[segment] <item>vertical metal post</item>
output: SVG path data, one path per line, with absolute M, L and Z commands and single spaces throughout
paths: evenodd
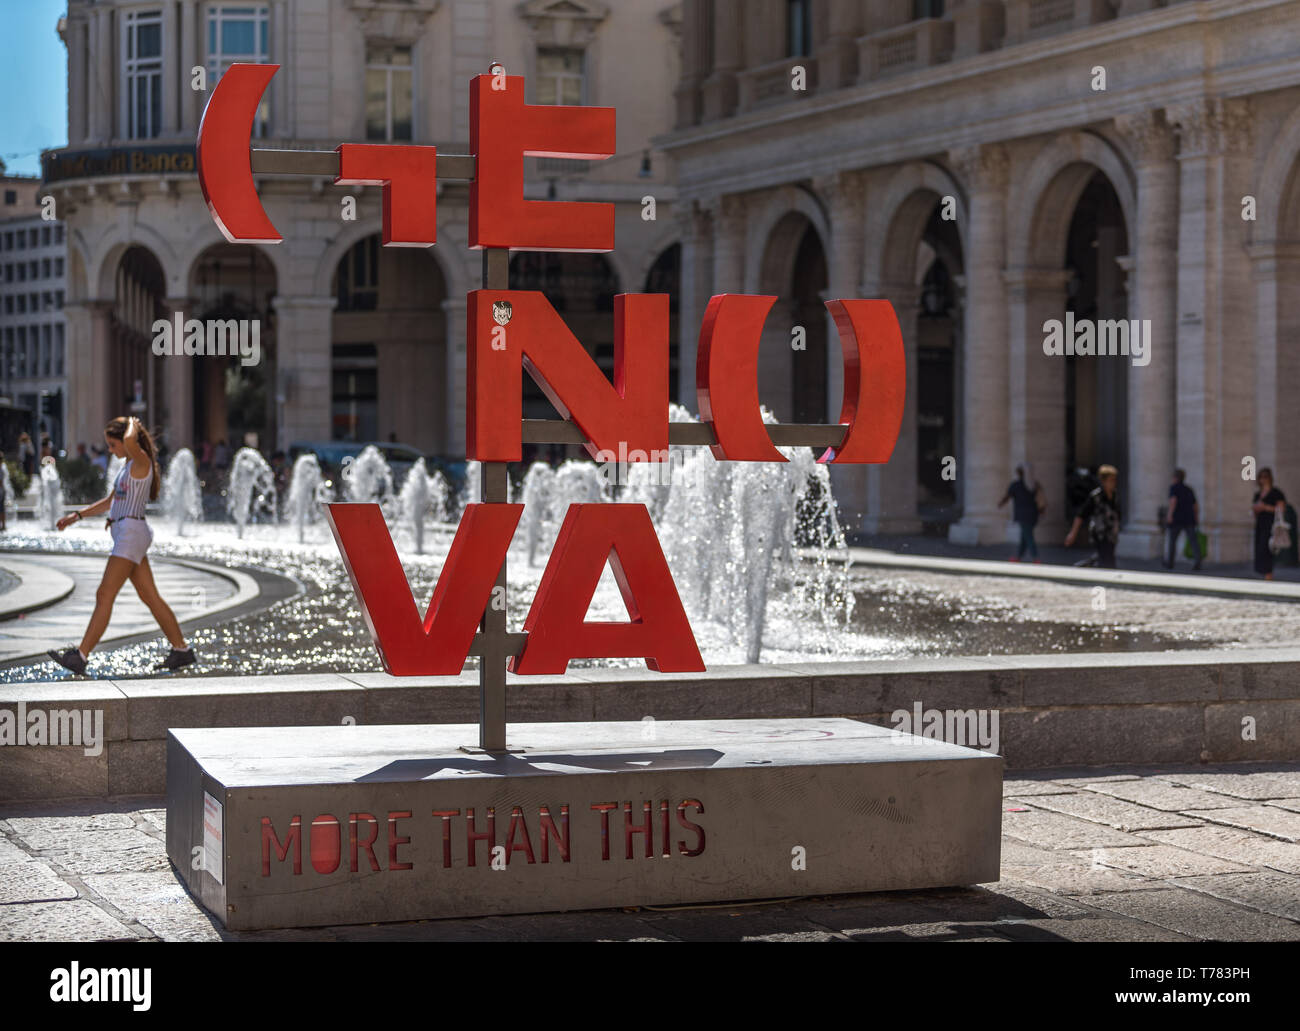
M 480 626 L 485 647 L 479 658 L 480 705 L 480 748 L 489 752 L 503 752 L 507 749 L 506 732 L 506 649 L 507 613 L 505 604 L 507 585 L 507 562 L 503 559 L 491 600 L 484 612 Z M 480 499 L 486 503 L 505 503 L 508 499 L 508 465 L 503 462 L 482 462 Z M 482 285 L 484 289 L 509 289 L 509 250 L 505 248 L 490 248 L 483 251 Z

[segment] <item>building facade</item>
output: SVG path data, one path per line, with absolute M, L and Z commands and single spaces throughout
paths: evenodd
M 255 147 L 330 151 L 343 142 L 392 141 L 437 145 L 441 153 L 468 153 L 470 79 L 496 62 L 525 77 L 530 102 L 612 106 L 618 110 L 618 154 L 602 163 L 527 158 L 527 197 L 614 202 L 618 250 L 609 255 L 514 255 L 511 285 L 547 288 L 572 329 L 608 370 L 613 364 L 612 294 L 676 287 L 679 255 L 666 162 L 650 141 L 672 127 L 680 16 L 671 4 L 604 4 L 579 0 L 275 0 L 237 3 L 196 0 L 71 0 L 61 32 L 69 54 L 69 145 L 45 155 L 45 183 L 68 226 L 68 340 L 70 440 L 97 440 L 105 418 L 127 410 L 135 380 L 143 380 L 147 422 L 163 429 L 169 447 L 254 442 L 266 452 L 301 441 L 395 439 L 434 454 L 464 454 L 465 295 L 479 284 L 481 256 L 466 249 L 468 186 L 440 183 L 438 245 L 425 251 L 379 247 L 381 190 L 309 179 L 261 178 L 261 202 L 284 239 L 276 247 L 227 244 L 206 210 L 195 172 L 194 144 L 204 104 L 225 68 L 236 61 L 279 64 L 255 126 Z M 257 320 L 262 360 L 155 355 L 150 326 L 177 313 L 200 320 Z M 529 410 L 543 415 L 545 398 L 534 392 Z M 642 216 L 647 195 L 656 199 L 654 220 Z
M 1181 465 L 1196 491 L 1212 559 L 1237 561 L 1250 555 L 1252 469 L 1272 465 L 1280 487 L 1300 491 L 1300 407 L 1287 395 L 1300 350 L 1300 2 L 1280 0 L 685 0 L 675 130 L 659 141 L 674 160 L 682 243 L 682 326 L 697 326 L 709 295 L 730 291 L 778 295 L 763 343 L 759 393 L 781 420 L 819 420 L 838 412 L 842 374 L 838 340 L 820 309 L 825 297 L 887 297 L 899 313 L 910 376 L 902 435 L 888 465 L 834 471 L 836 489 L 853 530 L 908 533 L 939 523 L 954 541 L 983 544 L 1006 539 L 1007 512 L 996 509 L 1017 464 L 1031 463 L 1048 496 L 1040 540 L 1065 534 L 1070 471 L 1109 462 L 1120 468 L 1125 517 L 1120 553 L 1154 556 L 1172 470 Z M 1049 327 L 1091 323 L 1117 347 L 1120 321 L 1150 337 L 1145 355 L 1047 354 Z M 796 325 L 806 329 L 806 349 L 789 346 Z M 691 354 L 683 354 L 681 376 L 692 380 Z
M 10 403 L 29 410 L 32 416 L 26 430 L 39 449 L 42 434 L 48 434 L 55 451 L 65 449 L 66 343 L 63 310 L 65 302 L 66 249 L 64 224 L 41 215 L 39 180 L 34 177 L 0 176 L 0 336 L 0 394 Z M 3 441 L 4 446 L 13 447 L 16 441 Z

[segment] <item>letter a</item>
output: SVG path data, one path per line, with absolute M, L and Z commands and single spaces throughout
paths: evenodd
M 650 669 L 660 672 L 703 672 L 705 667 L 645 505 L 597 503 L 570 505 L 524 625 L 527 638 L 519 657 L 510 659 L 509 668 L 519 674 L 564 674 L 571 658 L 643 657 Z M 608 558 L 631 622 L 588 623 L 584 619 Z
M 355 590 L 367 626 L 388 674 L 396 676 L 460 674 L 524 507 L 520 504 L 468 504 L 436 584 L 425 618 L 421 623 L 412 593 L 378 504 L 338 503 L 325 505 L 328 519 Z

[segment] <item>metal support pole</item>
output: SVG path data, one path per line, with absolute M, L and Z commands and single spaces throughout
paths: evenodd
M 487 752 L 503 752 L 507 751 L 506 730 L 506 660 L 511 651 L 507 635 L 506 593 L 507 589 L 507 561 L 503 558 L 491 599 L 480 623 L 483 647 L 479 657 L 480 704 L 480 748 Z M 508 501 L 508 464 L 503 462 L 483 462 L 481 466 L 481 498 L 484 503 L 504 503 Z M 505 248 L 490 248 L 483 251 L 482 285 L 484 289 L 509 289 L 509 250 Z

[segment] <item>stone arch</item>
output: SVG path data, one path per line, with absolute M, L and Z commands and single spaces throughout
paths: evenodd
M 770 192 L 748 220 L 746 236 L 745 289 L 751 293 L 769 292 L 763 284 L 768 281 L 788 282 L 794 258 L 794 245 L 785 249 L 789 257 L 783 262 L 777 261 L 770 245 L 774 233 L 784 221 L 787 232 L 800 221 L 786 216 L 802 215 L 816 232 L 825 253 L 830 255 L 830 226 L 824 205 L 812 190 L 791 185 Z
M 166 292 L 170 297 L 174 285 L 184 282 L 176 279 L 176 273 L 168 274 L 168 270 L 177 268 L 177 255 L 169 242 L 158 232 L 147 224 L 137 223 L 126 236 L 118 237 L 111 234 L 101 241 L 97 261 L 93 257 L 87 263 L 87 284 L 94 284 L 95 299 L 112 300 L 115 296 L 117 270 L 123 256 L 131 247 L 138 246 L 148 250 L 160 264 L 166 278 Z
M 946 169 L 930 162 L 911 162 L 898 169 L 885 188 L 879 203 L 869 199 L 866 240 L 880 242 L 878 246 L 869 245 L 864 260 L 864 282 L 913 282 L 915 255 L 938 197 L 953 196 L 956 201 L 957 213 L 956 226 L 963 253 L 966 246 L 967 207 L 964 193 Z
M 329 245 L 318 260 L 313 279 L 312 296 L 331 297 L 331 282 L 341 260 L 356 243 L 368 237 L 382 232 L 382 220 L 376 217 L 350 223 Z M 435 263 L 443 277 L 448 298 L 463 298 L 469 289 L 462 264 L 455 261 L 446 261 L 438 253 L 438 245 L 424 249 Z M 439 231 L 444 238 L 453 235 L 440 226 Z
M 1283 124 L 1262 165 L 1256 189 L 1257 205 L 1256 222 L 1252 228 L 1252 241 L 1300 239 L 1300 189 L 1297 180 L 1300 176 L 1300 110 L 1296 110 Z
M 1071 221 L 1077 204 L 1094 173 L 1099 170 L 1107 177 L 1119 200 L 1129 241 L 1135 240 L 1136 191 L 1134 174 L 1128 162 L 1110 142 L 1092 132 L 1073 131 L 1055 138 L 1041 149 L 1015 185 L 1015 193 L 1025 201 L 1011 207 L 1012 217 L 1008 242 L 1008 268 L 1032 267 L 1055 268 L 1062 263 Z

